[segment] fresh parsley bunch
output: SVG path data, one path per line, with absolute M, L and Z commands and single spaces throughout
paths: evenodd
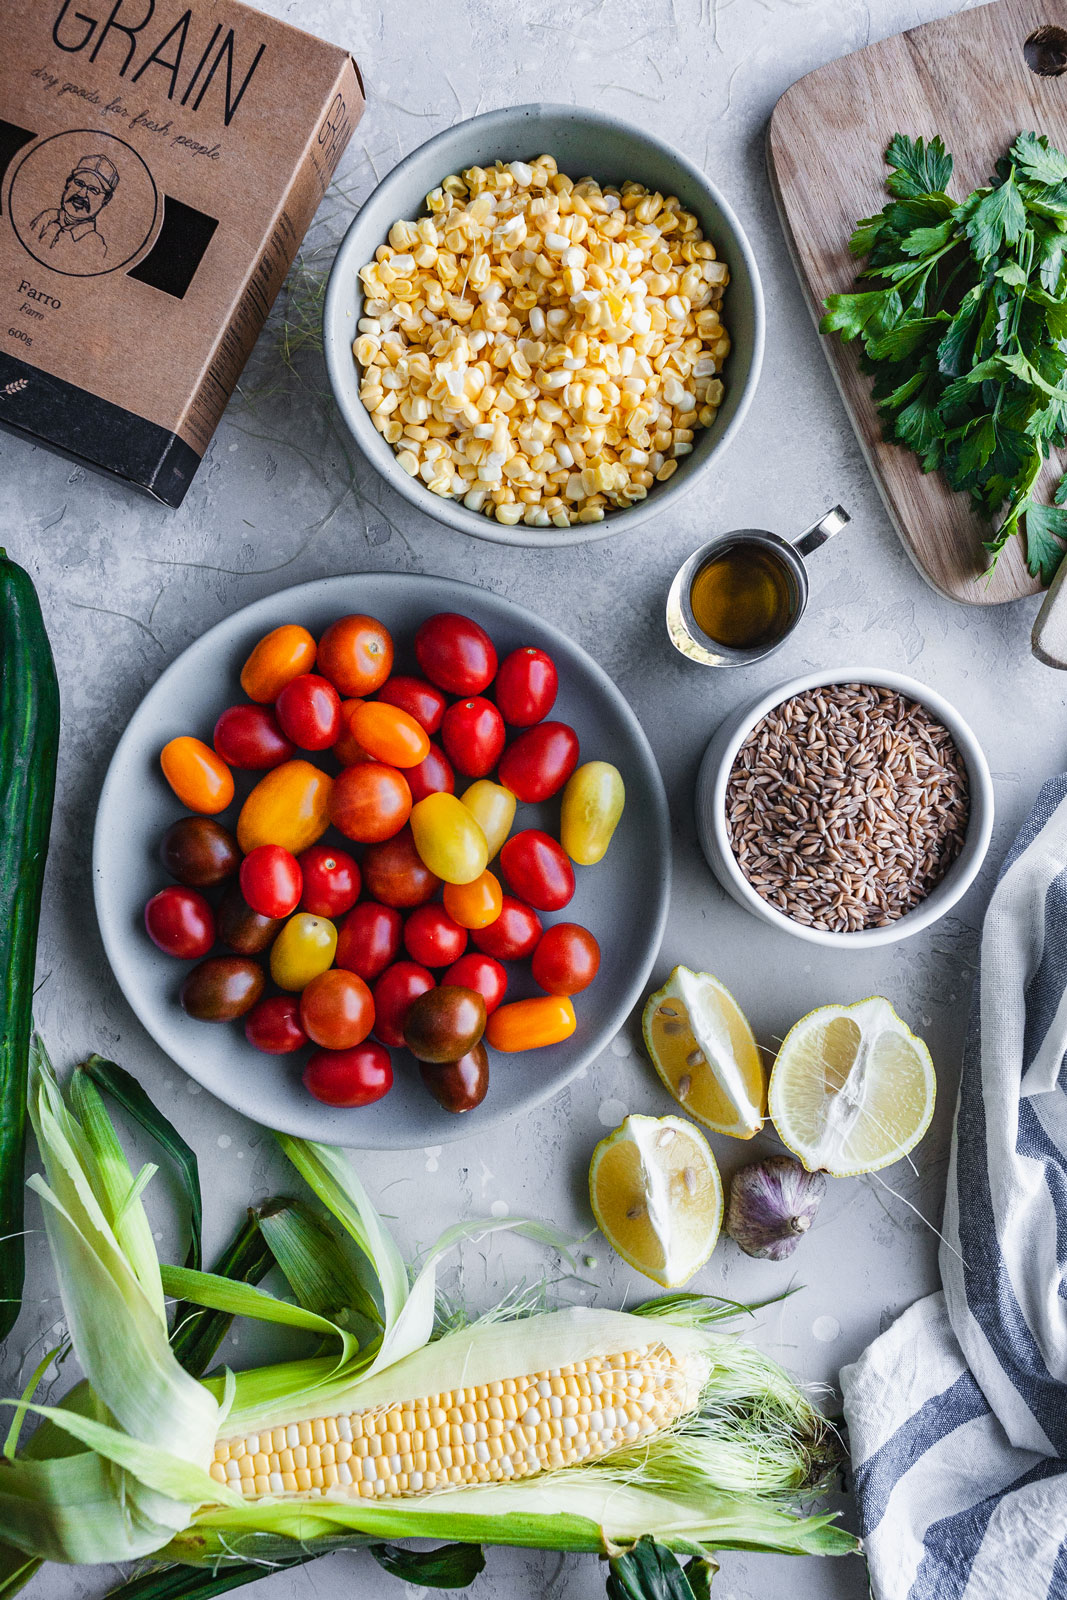
M 995 183 L 956 202 L 946 193 L 954 162 L 938 136 L 927 143 L 896 134 L 885 152 L 891 201 L 878 215 L 859 221 L 850 241 L 851 254 L 869 259 L 861 278 L 881 286 L 827 298 L 820 331 L 863 341 L 862 368 L 875 376 L 873 391 L 884 426 L 884 436 L 915 451 L 925 472 L 941 468 L 953 488 L 969 492 L 996 527 L 985 547 L 995 555 L 1025 526 L 1028 570 L 1049 584 L 1063 556 L 1067 532 L 1067 474 L 1060 481 L 1053 506 L 1033 499 L 1034 486 L 1051 447 L 1064 448 L 1067 416 L 1067 158 L 1043 136 L 1023 132 L 996 166 Z

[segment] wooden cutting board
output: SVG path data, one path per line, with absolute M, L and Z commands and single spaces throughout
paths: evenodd
M 857 219 L 878 211 L 887 201 L 883 153 L 893 133 L 941 137 L 956 160 L 950 191 L 958 197 L 989 181 L 994 163 L 1021 131 L 1045 132 L 1056 146 L 1067 151 L 1067 74 L 1046 76 L 1030 69 L 1027 56 L 1047 70 L 1067 67 L 1067 30 L 1065 0 L 997 0 L 991 4 L 913 29 L 821 67 L 794 84 L 775 106 L 768 134 L 768 163 L 783 225 L 812 314 L 819 317 L 824 296 L 850 288 L 858 266 L 848 253 L 847 241 Z M 1037 592 L 1040 586 L 1026 571 L 1021 541 L 1013 539 L 990 576 L 982 546 L 987 527 L 972 509 L 969 497 L 952 491 L 938 473 L 923 474 L 913 453 L 882 441 L 879 419 L 870 397 L 871 379 L 858 370 L 859 341 L 844 344 L 835 336 L 820 339 L 869 465 L 906 549 L 930 584 L 950 598 L 977 605 L 1003 603 Z M 1046 469 L 1040 491 L 1048 498 L 1067 463 L 1052 460 Z M 1051 25 L 1052 39 L 1032 36 Z

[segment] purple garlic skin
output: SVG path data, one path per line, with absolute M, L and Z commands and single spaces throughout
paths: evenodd
M 826 1180 L 821 1172 L 807 1172 L 793 1157 L 774 1155 L 740 1169 L 733 1177 L 725 1226 L 727 1232 L 745 1253 L 751 1256 L 779 1261 L 791 1256 L 804 1233 L 810 1228 L 825 1192 Z

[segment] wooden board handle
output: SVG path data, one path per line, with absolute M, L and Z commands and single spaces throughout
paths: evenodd
M 1061 564 L 1045 597 L 1032 629 L 1031 642 L 1033 655 L 1045 665 L 1067 671 L 1067 589 L 1064 584 L 1067 579 L 1067 558 Z

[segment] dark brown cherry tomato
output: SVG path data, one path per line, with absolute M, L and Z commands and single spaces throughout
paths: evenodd
M 469 988 L 481 994 L 485 1002 L 487 1015 L 492 1013 L 504 1000 L 508 985 L 508 978 L 505 968 L 494 958 L 481 952 L 471 951 L 464 955 L 446 971 L 442 978 L 442 984 Z
M 448 966 L 460 958 L 467 946 L 467 930 L 457 924 L 440 903 L 430 903 L 417 908 L 412 912 L 405 923 L 403 936 L 405 948 L 413 960 L 428 968 Z
M 368 846 L 363 855 L 362 862 L 364 885 L 367 893 L 386 906 L 407 909 L 431 900 L 441 882 L 424 864 L 416 849 L 410 825 L 406 825 L 389 840 Z
M 160 860 L 169 874 L 185 886 L 201 888 L 216 885 L 237 873 L 241 859 L 241 852 L 233 835 L 215 819 L 204 816 L 186 816 L 171 824 L 163 835 L 160 848 Z
M 309 1038 L 316 1044 L 329 1050 L 347 1050 L 361 1043 L 370 1032 L 374 1022 L 374 1004 L 368 985 L 355 973 L 335 967 L 322 972 L 305 986 L 300 997 L 300 1021 Z
M 535 911 L 510 895 L 504 894 L 500 915 L 494 922 L 483 928 L 472 930 L 472 941 L 479 951 L 501 961 L 524 959 L 532 954 L 542 934 L 542 925 Z
M 321 917 L 335 919 L 350 910 L 358 898 L 361 885 L 361 875 L 358 863 L 348 852 L 317 843 L 304 851 L 297 857 L 304 882 L 300 903 L 301 909 Z
M 371 695 L 383 685 L 391 672 L 394 655 L 393 641 L 387 630 L 378 620 L 360 613 L 339 619 L 328 628 L 318 644 L 317 669 L 346 697 Z
M 455 613 L 441 613 L 430 617 L 420 627 L 415 638 L 415 654 L 422 672 L 438 688 L 460 696 L 480 695 L 493 680 L 497 666 L 496 651 L 487 633 L 473 620 Z
M 441 734 L 446 753 L 456 769 L 467 776 L 481 779 L 494 769 L 504 748 L 506 737 L 504 722 L 499 711 L 489 700 L 481 696 L 456 702 L 447 709 L 443 720 Z
M 375 983 L 372 992 L 375 1009 L 374 1033 L 384 1045 L 398 1047 L 404 1044 L 404 1025 L 410 1007 L 418 997 L 435 987 L 435 980 L 427 969 L 411 961 L 400 961 L 387 968 Z
M 440 792 L 455 793 L 455 776 L 451 765 L 444 753 L 432 740 L 429 753 L 421 763 L 404 771 L 415 804 L 430 793 Z
M 399 770 L 375 761 L 368 762 L 345 768 L 334 781 L 329 800 L 329 820 L 348 838 L 361 842 L 379 842 L 394 837 L 407 822 L 412 806 L 411 790 L 404 776 Z
M 531 971 L 535 981 L 550 995 L 571 996 L 584 990 L 592 983 L 598 972 L 601 956 L 599 944 L 591 932 L 576 923 L 558 923 L 547 929 L 534 952 L 531 963 Z
M 338 762 L 345 767 L 373 759 L 359 743 L 351 729 L 351 719 L 357 709 L 365 703 L 361 698 L 345 699 L 341 704 L 340 730 L 331 752 Z
M 267 706 L 252 704 L 239 704 L 230 707 L 221 713 L 215 725 L 213 740 L 216 753 L 231 767 L 248 770 L 270 769 L 293 757 L 296 753 L 294 744 L 282 732 L 273 710 Z
M 499 855 L 501 874 L 516 896 L 539 910 L 556 911 L 568 904 L 575 892 L 575 876 L 572 864 L 560 844 L 545 832 L 535 829 L 525 829 L 506 840 Z
M 188 974 L 180 990 L 180 1002 L 186 1013 L 198 1020 L 213 1022 L 231 1021 L 246 1014 L 262 996 L 265 985 L 264 971 L 258 962 L 239 956 L 208 957 Z
M 453 1113 L 459 1114 L 473 1109 L 484 1100 L 489 1086 L 489 1067 L 488 1052 L 480 1040 L 472 1050 L 454 1062 L 441 1064 L 419 1063 L 420 1076 L 424 1085 L 442 1108 Z
M 366 1041 L 353 1048 L 339 1051 L 319 1050 L 309 1060 L 302 1075 L 303 1084 L 315 1098 L 330 1106 L 349 1108 L 366 1106 L 382 1098 L 392 1088 L 393 1076 L 391 1059 L 387 1050 L 373 1041 Z
M 440 728 L 447 704 L 446 696 L 436 686 L 414 676 L 397 675 L 388 679 L 379 691 L 376 698 L 407 712 L 432 736 Z
M 552 708 L 558 692 L 558 672 L 552 659 L 542 650 L 532 647 L 524 647 L 514 651 L 506 657 L 499 667 L 495 687 L 496 702 L 506 723 L 519 727 L 529 727 L 543 720 Z
M 266 917 L 281 919 L 291 914 L 300 902 L 303 888 L 302 870 L 296 857 L 279 845 L 264 844 L 250 851 L 241 864 L 239 879 L 241 893 L 252 910 Z
M 275 703 L 277 719 L 284 734 L 300 749 L 311 751 L 325 750 L 334 744 L 341 730 L 341 701 L 336 689 L 324 676 L 312 673 L 303 673 L 291 680 L 281 691 Z
M 399 912 L 392 907 L 365 900 L 354 907 L 341 925 L 334 959 L 336 966 L 355 973 L 367 983 L 372 983 L 396 960 L 401 947 L 403 920 Z
M 197 959 L 206 955 L 215 942 L 216 928 L 214 913 L 207 900 L 196 890 L 186 887 L 168 886 L 150 899 L 145 908 L 145 925 L 150 938 L 163 952 L 181 959 Z
M 261 999 L 248 1013 L 245 1020 L 245 1037 L 252 1046 L 264 1053 L 275 1055 L 292 1053 L 309 1043 L 308 1037 L 301 1025 L 298 999 L 290 994 Z
M 483 997 L 475 991 L 455 986 L 445 986 L 432 989 L 417 997 L 408 1009 L 404 1025 L 404 1042 L 418 1060 L 433 1063 L 455 1062 L 476 1047 L 486 1027 L 486 1011 Z
M 577 765 L 579 756 L 579 740 L 573 729 L 564 723 L 552 721 L 537 724 L 518 735 L 506 749 L 499 763 L 498 781 L 522 802 L 540 802 L 556 794 L 565 784 Z
M 245 956 L 261 954 L 270 947 L 282 925 L 282 920 L 265 916 L 256 912 L 247 904 L 237 884 L 232 884 L 224 894 L 217 911 L 217 929 L 219 940 L 231 949 Z

